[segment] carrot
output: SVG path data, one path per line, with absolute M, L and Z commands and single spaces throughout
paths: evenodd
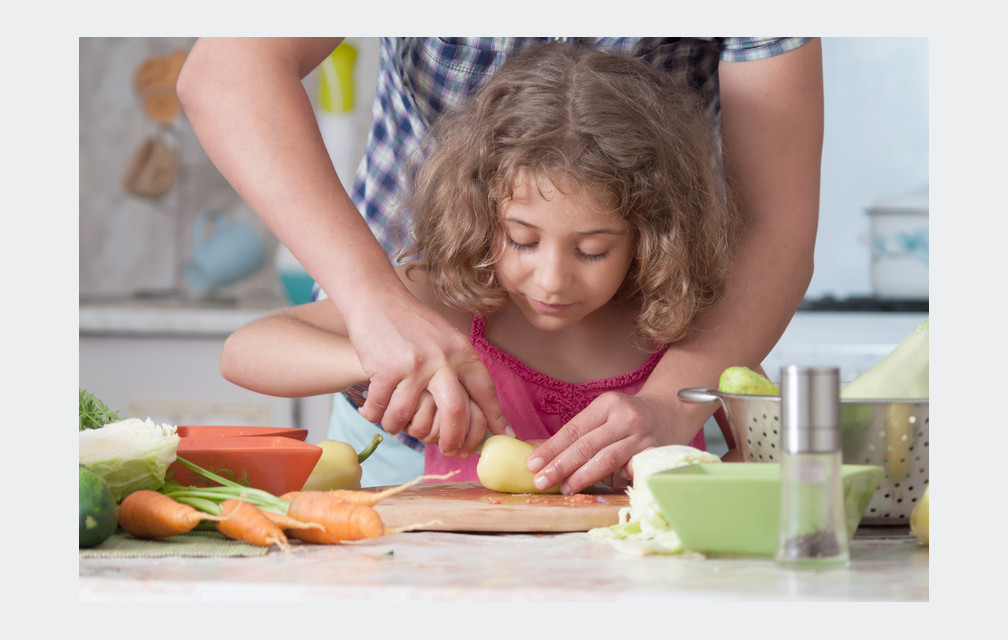
M 379 537 L 385 534 L 386 530 L 380 516 L 371 506 L 349 502 L 335 498 L 329 492 L 315 491 L 304 491 L 298 493 L 291 502 L 288 511 L 289 516 L 299 521 L 316 523 L 322 525 L 322 530 L 312 529 L 298 529 L 290 531 L 294 537 L 307 542 L 331 544 L 347 541 Z
M 259 546 L 271 546 L 276 545 L 285 551 L 289 550 L 288 540 L 281 528 L 266 516 L 264 512 L 250 503 L 239 499 L 228 499 L 220 502 L 221 512 L 221 519 L 215 523 L 216 529 L 226 537 Z
M 261 509 L 262 513 L 274 523 L 284 529 L 290 530 L 297 529 L 306 529 L 311 528 L 321 530 L 325 528 L 321 524 L 310 522 L 303 522 L 295 519 L 285 514 L 281 514 L 268 509 Z
M 120 504 L 118 516 L 120 526 L 131 535 L 141 538 L 149 538 L 166 537 L 191 531 L 203 520 L 217 521 L 219 517 L 201 511 L 187 504 L 181 503 L 159 492 L 151 490 L 138 490 L 127 495 Z
M 443 475 L 424 475 L 406 483 L 388 488 L 381 491 L 359 490 L 331 490 L 326 493 L 342 501 L 370 506 L 374 506 L 383 500 L 425 480 L 432 479 L 444 480 L 460 471 L 456 470 Z M 282 499 L 292 501 L 300 492 L 294 491 L 280 495 Z
M 373 505 L 391 495 L 428 478 L 445 479 L 457 472 L 439 476 L 422 476 L 411 482 L 378 492 L 368 491 L 312 491 L 290 492 L 278 497 L 261 490 L 245 487 L 178 457 L 180 463 L 220 486 L 203 488 L 181 486 L 176 483 L 166 483 L 166 493 L 181 501 L 187 502 L 205 511 L 219 513 L 221 505 L 229 499 L 238 499 L 260 509 L 263 517 L 292 536 L 304 541 L 329 544 L 375 537 L 414 529 L 425 525 L 391 530 L 386 528 Z M 230 510 L 227 517 L 234 517 Z

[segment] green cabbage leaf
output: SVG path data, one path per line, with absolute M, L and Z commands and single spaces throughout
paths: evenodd
M 926 318 L 910 333 L 903 338 L 890 353 L 880 361 L 857 377 L 841 390 L 841 399 L 929 399 L 929 350 L 930 345 L 929 318 Z

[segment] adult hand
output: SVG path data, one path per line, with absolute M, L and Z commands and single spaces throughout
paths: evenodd
M 390 433 L 404 431 L 425 442 L 436 442 L 444 455 L 469 454 L 477 446 L 488 428 L 494 433 L 505 433 L 509 427 L 498 402 L 492 380 L 467 338 L 436 311 L 414 298 L 405 290 L 388 295 L 387 290 L 364 300 L 352 313 L 345 314 L 349 336 L 370 380 L 367 398 L 360 411 L 365 419 L 382 425 Z

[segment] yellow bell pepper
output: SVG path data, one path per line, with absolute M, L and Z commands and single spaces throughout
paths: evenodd
M 477 465 L 477 475 L 482 485 L 489 489 L 506 493 L 560 493 L 559 485 L 544 491 L 536 489 L 533 483 L 535 473 L 529 472 L 524 463 L 536 447 L 531 444 L 506 435 L 492 435 L 484 441 Z
M 341 441 L 327 440 L 320 442 L 318 446 L 322 448 L 322 454 L 302 489 L 306 491 L 312 490 L 325 491 L 339 489 L 357 489 L 361 488 L 362 469 L 361 464 L 371 455 L 382 440 L 381 434 L 375 434 L 370 444 L 360 452 L 356 452 L 350 444 Z

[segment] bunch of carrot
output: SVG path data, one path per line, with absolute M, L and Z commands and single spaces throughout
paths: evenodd
M 276 496 L 263 490 L 247 487 L 222 477 L 181 458 L 176 458 L 179 462 L 219 486 L 196 487 L 167 482 L 162 491 L 136 491 L 126 496 L 119 507 L 119 522 L 123 529 L 132 535 L 143 538 L 167 537 L 191 531 L 203 521 L 210 521 L 219 532 L 229 538 L 261 546 L 277 546 L 286 551 L 290 548 L 287 534 L 306 542 L 329 544 L 377 537 L 396 532 L 386 528 L 374 506 L 384 499 L 431 476 L 422 476 L 410 482 L 378 492 L 363 490 L 305 491 Z

